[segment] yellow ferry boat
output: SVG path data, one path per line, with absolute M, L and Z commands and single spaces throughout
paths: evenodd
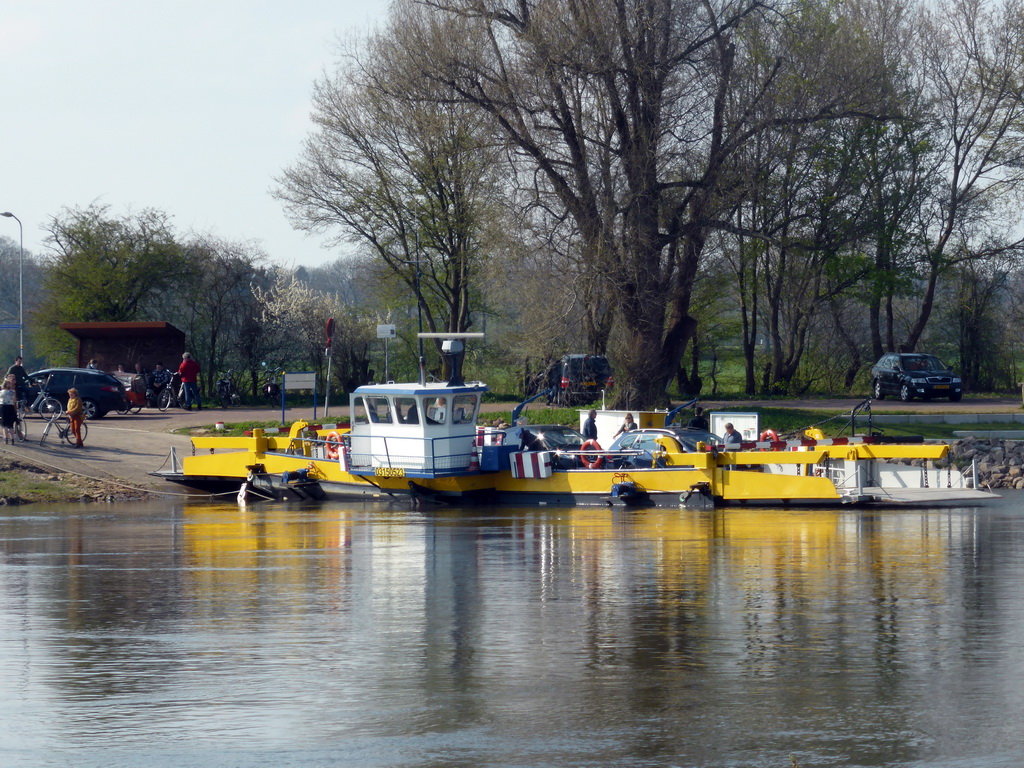
M 934 462 L 945 457 L 949 447 L 943 443 L 899 442 L 870 437 L 745 443 L 736 450 L 701 442 L 691 451 L 669 431 L 657 437 L 658 450 L 643 457 L 651 466 L 638 466 L 638 455 L 625 456 L 600 450 L 526 451 L 505 442 L 506 431 L 477 426 L 485 383 L 461 381 L 461 338 L 451 338 L 442 345 L 453 358 L 453 379 L 446 383 L 394 383 L 360 386 L 349 397 L 351 427 L 297 421 L 288 430 L 256 429 L 244 437 L 213 436 L 192 438 L 194 455 L 180 458 L 172 453 L 171 468 L 154 474 L 176 483 L 211 492 L 238 491 L 239 500 L 282 498 L 309 499 L 375 499 L 400 498 L 432 502 L 709 507 L 726 504 L 854 504 L 935 503 L 973 501 L 995 496 L 977 488 L 976 475 L 949 467 L 935 468 Z

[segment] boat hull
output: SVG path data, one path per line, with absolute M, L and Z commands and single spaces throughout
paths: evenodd
M 705 508 L 732 504 L 784 506 L 858 504 L 920 504 L 976 501 L 993 495 L 970 488 L 942 488 L 939 475 L 929 484 L 927 474 L 922 481 L 907 482 L 923 470 L 886 463 L 894 449 L 862 449 L 858 455 L 848 450 L 842 460 L 822 450 L 799 453 L 745 452 L 675 456 L 675 463 L 647 468 L 622 470 L 609 467 L 585 469 L 553 469 L 539 476 L 520 477 L 512 470 L 485 471 L 474 468 L 438 476 L 382 466 L 371 474 L 348 471 L 343 460 L 322 458 L 292 441 L 222 439 L 229 452 L 213 451 L 188 458 L 159 477 L 208 493 L 225 495 L 261 485 L 280 492 L 252 493 L 250 498 L 306 498 L 300 494 L 292 494 L 286 478 L 300 476 L 314 480 L 326 500 L 399 501 L 446 504 L 503 504 L 556 506 L 688 507 Z M 836 482 L 837 473 L 863 478 L 850 488 Z M 867 480 L 881 476 L 890 480 L 887 485 L 871 485 Z M 893 481 L 886 473 L 903 472 Z M 876 466 L 867 473 L 860 464 Z M 942 453 L 937 447 L 931 454 L 937 458 Z

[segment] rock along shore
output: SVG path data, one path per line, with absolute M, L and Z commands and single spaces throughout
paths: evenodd
M 948 458 L 936 463 L 936 466 L 944 467 L 951 462 L 954 467 L 967 472 L 973 460 L 977 465 L 979 487 L 1014 489 L 1024 489 L 1024 441 L 1011 439 L 965 437 L 951 443 Z

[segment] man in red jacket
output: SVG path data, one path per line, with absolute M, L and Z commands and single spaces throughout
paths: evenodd
M 198 376 L 200 372 L 200 366 L 187 351 L 182 356 L 182 362 L 178 370 L 185 392 L 186 409 L 191 410 L 193 401 L 197 405 L 197 410 L 201 410 L 201 403 L 198 385 Z

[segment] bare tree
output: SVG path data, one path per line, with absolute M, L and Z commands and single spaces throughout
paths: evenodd
M 626 338 L 619 364 L 625 386 L 647 405 L 660 404 L 696 323 L 689 313 L 693 284 L 710 231 L 727 224 L 722 216 L 738 187 L 729 158 L 767 127 L 786 122 L 811 122 L 877 110 L 880 79 L 872 55 L 841 19 L 825 24 L 826 10 L 788 19 L 759 0 L 673 0 L 503 3 L 496 0 L 430 0 L 423 3 L 438 12 L 435 25 L 419 27 L 401 41 L 422 70 L 464 102 L 482 109 L 517 153 L 517 161 L 534 169 L 540 203 L 573 219 L 584 259 L 609 286 L 605 294 L 614 295 Z
M 968 262 L 1019 254 L 1024 244 L 1019 232 L 1019 208 L 1024 179 L 1024 91 L 1020 88 L 1024 78 L 1024 15 L 1019 1 L 949 0 L 920 8 L 917 62 L 928 110 L 936 182 L 919 214 L 914 246 L 923 285 L 916 315 L 897 347 L 912 351 L 921 339 L 930 320 L 940 279 L 958 266 Z
M 402 17 L 396 17 L 390 28 L 369 38 L 363 48 L 351 52 L 344 66 L 315 85 L 314 118 L 319 131 L 308 139 L 299 162 L 282 175 L 278 192 L 296 226 L 312 232 L 333 232 L 335 242 L 354 241 L 369 249 L 406 283 L 409 295 L 417 296 L 427 330 L 460 332 L 469 328 L 480 287 L 474 285 L 505 219 L 495 199 L 498 192 L 498 154 L 481 128 L 482 116 L 428 91 L 402 56 L 398 40 L 405 32 Z

